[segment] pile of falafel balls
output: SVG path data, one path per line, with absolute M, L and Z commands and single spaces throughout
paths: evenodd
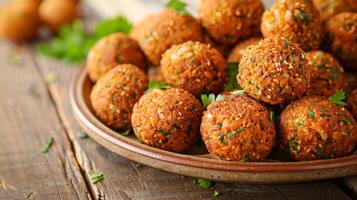
M 159 13 L 148 17 L 134 27 L 130 34 L 115 33 L 101 39 L 90 51 L 86 64 L 90 79 L 95 83 L 90 97 L 96 116 L 104 123 L 119 132 L 132 128 L 135 135 L 142 143 L 165 150 L 181 153 L 186 151 L 201 138 L 210 153 L 223 160 L 246 161 L 263 161 L 267 159 L 275 144 L 297 161 L 334 158 L 353 154 L 357 140 L 357 130 L 355 118 L 357 118 L 357 90 L 348 80 L 357 78 L 344 70 L 357 71 L 357 0 L 276 0 L 270 9 L 264 10 L 261 0 L 201 0 L 198 11 L 200 18 L 196 19 L 186 12 L 168 8 Z M 227 64 L 237 63 L 233 82 L 238 86 L 228 91 L 223 91 L 228 81 Z M 205 108 L 199 99 L 201 95 L 210 93 L 218 96 Z M 156 66 L 157 73 L 149 78 L 147 66 Z M 156 87 L 148 89 L 149 79 L 156 79 Z M 274 114 L 279 115 L 274 121 Z

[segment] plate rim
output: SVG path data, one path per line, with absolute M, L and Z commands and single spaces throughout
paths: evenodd
M 73 80 L 70 87 L 70 101 L 71 107 L 76 119 L 98 136 L 114 145 L 117 145 L 124 149 L 161 162 L 166 162 L 190 167 L 201 168 L 211 170 L 233 171 L 242 172 L 276 173 L 283 172 L 296 172 L 316 170 L 324 170 L 357 166 L 357 155 L 353 155 L 331 159 L 310 161 L 290 162 L 250 162 L 228 161 L 205 158 L 191 155 L 175 153 L 159 149 L 143 144 L 121 135 L 107 127 L 107 126 L 98 120 L 85 103 L 82 93 L 83 86 L 88 76 L 86 68 L 84 66 L 78 73 Z M 357 175 L 357 171 L 348 175 Z

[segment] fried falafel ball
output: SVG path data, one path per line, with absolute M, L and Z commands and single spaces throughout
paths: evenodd
M 39 9 L 39 13 L 41 20 L 53 30 L 58 31 L 63 25 L 68 24 L 72 22 L 76 19 L 77 19 L 79 15 L 78 10 L 78 2 L 76 2 L 72 0 L 44 0 Z
M 270 113 L 267 108 L 249 97 L 238 95 L 226 95 L 223 100 L 217 101 L 209 105 L 203 116 L 201 126 L 201 132 L 202 138 L 209 152 L 217 156 L 221 159 L 226 160 L 257 161 L 263 161 L 268 157 L 275 143 L 276 132 L 274 123 L 270 119 Z
M 345 77 L 347 88 L 351 89 L 356 88 L 357 88 L 357 73 L 353 73 L 345 72 Z
M 13 41 L 18 42 L 33 39 L 37 34 L 38 28 L 40 24 L 40 19 L 38 15 L 38 11 L 39 1 L 37 0 L 16 0 L 6 5 L 1 9 L 0 16 L 0 36 Z
M 173 45 L 183 43 L 190 40 L 195 41 L 202 41 L 201 27 L 198 21 L 191 16 L 187 14 L 179 14 L 175 9 L 168 8 L 158 14 L 150 16 L 145 19 L 134 27 L 131 33 L 131 35 L 139 44 L 150 62 L 154 65 L 159 65 L 162 54 Z
M 357 10 L 357 2 L 354 0 L 332 0 L 334 1 L 328 0 L 313 0 L 314 5 L 317 9 L 320 15 L 320 18 L 323 23 L 326 23 L 327 20 L 333 16 L 339 13 L 344 12 L 356 12 Z
M 357 139 L 357 131 L 355 121 L 351 115 L 344 106 L 331 103 L 329 101 L 326 97 L 318 96 L 311 96 L 309 97 L 305 97 L 287 106 L 280 116 L 280 128 L 279 143 L 281 148 L 289 152 L 290 156 L 296 160 L 312 160 L 338 157 L 347 155 L 352 152 L 356 145 Z
M 265 38 L 271 36 L 280 35 L 288 39 L 292 42 L 296 43 L 305 51 L 318 49 L 322 40 L 322 25 L 319 19 L 319 15 L 316 9 L 312 4 L 311 0 L 276 0 L 273 4 L 270 10 L 266 10 L 263 15 L 262 20 L 261 27 L 262 33 Z
M 238 41 L 251 36 L 256 36 L 260 34 L 260 27 L 261 17 L 264 11 L 264 6 L 260 0 L 247 0 L 243 1 L 231 0 L 201 0 L 198 11 L 199 11 L 201 22 L 202 20 L 202 25 L 207 31 L 213 40 L 221 44 L 225 44 L 234 45 Z
M 271 37 L 260 41 L 258 44 L 249 46 L 245 51 L 239 65 L 237 77 L 238 84 L 244 89 L 247 94 L 256 99 L 274 105 L 280 104 L 301 97 L 307 90 L 310 84 L 310 72 L 308 69 L 305 54 L 297 45 L 284 38 L 278 37 Z
M 140 99 L 134 106 L 132 117 L 132 124 L 136 137 L 141 141 L 148 145 L 165 150 L 176 152 L 183 152 L 196 142 L 199 137 L 199 129 L 203 108 L 200 102 L 191 94 L 183 89 L 171 88 L 172 89 L 164 90 L 156 89 L 149 92 L 140 98 Z
M 328 44 L 330 52 L 336 57 L 345 68 L 346 70 L 357 71 L 357 13 L 345 12 L 337 15 L 328 20 L 326 28 L 328 33 Z
M 249 39 L 248 39 L 241 42 L 237 44 L 231 52 L 229 56 L 228 57 L 228 62 L 239 62 L 242 57 L 244 50 L 249 46 L 253 44 L 256 44 L 262 39 L 258 37 L 254 37 Z
M 147 62 L 145 56 L 137 42 L 128 36 L 122 33 L 114 33 L 100 39 L 92 48 L 88 54 L 86 66 L 90 77 L 93 82 L 95 82 L 102 76 L 111 69 L 120 64 L 132 64 L 137 66 L 144 71 L 148 70 L 147 69 Z
M 189 41 L 182 44 L 176 45 L 172 47 L 164 53 L 161 62 L 161 71 L 164 81 L 170 85 L 178 88 L 182 88 L 190 92 L 195 96 L 199 96 L 204 92 L 208 92 L 219 93 L 223 88 L 225 78 L 226 68 L 226 64 L 225 60 L 220 53 L 209 45 L 198 42 Z
M 355 119 L 356 121 L 357 119 L 357 88 L 353 90 L 348 96 L 347 101 L 347 105 L 349 106 L 347 106 L 350 112 L 353 116 Z
M 306 58 L 308 62 L 309 69 L 311 70 L 311 75 L 310 88 L 308 89 L 306 94 L 310 96 L 313 95 L 324 96 L 328 97 L 334 94 L 338 91 L 345 90 L 346 86 L 344 75 L 344 71 L 342 66 L 339 63 L 331 54 L 320 51 L 312 51 L 306 53 Z
M 147 88 L 148 84 L 148 79 L 143 71 L 131 64 L 122 64 L 112 69 L 102 77 L 98 81 L 93 88 L 90 97 L 93 109 L 98 118 L 107 125 L 115 129 L 124 131 L 131 127 L 131 122 L 130 120 L 133 106 L 139 99 Z

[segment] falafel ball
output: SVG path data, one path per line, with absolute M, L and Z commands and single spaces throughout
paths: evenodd
M 58 31 L 63 25 L 68 24 L 74 21 L 79 16 L 78 9 L 78 2 L 76 2 L 72 0 L 44 0 L 40 6 L 39 11 L 39 13 L 41 20 L 53 30 Z
M 357 13 L 345 12 L 337 15 L 333 17 L 328 20 L 326 28 L 328 33 L 328 44 L 330 52 L 336 57 L 345 68 L 346 70 L 357 71 Z
M 356 88 L 357 88 L 357 73 L 355 73 L 345 72 L 345 77 L 347 88 L 351 89 Z
M 295 44 L 284 38 L 278 37 L 271 37 L 260 41 L 258 44 L 249 46 L 244 52 L 238 69 L 237 80 L 239 85 L 244 89 L 247 94 L 256 99 L 274 105 L 280 104 L 301 97 L 306 92 L 310 84 L 310 72 L 308 69 L 305 53 Z
M 0 16 L 0 36 L 1 36 L 7 39 L 12 40 L 16 42 L 33 39 L 37 34 L 38 28 L 40 24 L 40 19 L 38 13 L 38 8 L 39 4 L 38 0 L 16 0 L 6 5 L 1 9 Z
M 175 9 L 168 8 L 158 14 L 149 16 L 140 23 L 135 26 L 134 27 L 131 33 L 131 36 L 138 41 L 138 42 L 148 59 L 153 65 L 159 65 L 162 54 L 173 45 L 183 43 L 190 40 L 195 41 L 202 41 L 201 27 L 198 21 L 191 16 L 187 14 L 179 14 Z
M 171 88 L 172 89 L 164 90 L 156 89 L 149 92 L 142 96 L 138 102 L 134 106 L 132 117 L 132 124 L 136 137 L 141 141 L 148 145 L 165 150 L 176 152 L 183 152 L 196 142 L 199 137 L 199 129 L 203 108 L 200 102 L 191 94 L 183 89 Z
M 334 1 L 328 0 L 330 1 L 324 0 L 313 0 L 314 5 L 315 7 L 318 11 L 319 12 L 321 21 L 324 23 L 330 18 L 335 15 L 342 12 L 353 12 L 357 11 L 357 4 L 355 0 L 332 0 Z
M 280 128 L 279 143 L 281 148 L 289 152 L 290 156 L 296 160 L 312 160 L 345 156 L 352 152 L 356 145 L 357 139 L 357 131 L 355 121 L 351 115 L 344 106 L 333 104 L 325 97 L 319 96 L 309 96 L 301 99 L 288 105 L 282 113 L 280 119 Z
M 202 25 L 207 31 L 214 41 L 224 44 L 234 45 L 238 41 L 251 36 L 256 36 L 260 34 L 260 27 L 261 17 L 264 11 L 264 6 L 260 0 L 247 0 L 243 1 L 231 0 L 201 0 L 201 3 L 199 5 L 199 12 Z
M 277 0 L 272 5 L 271 9 L 265 11 L 262 18 L 261 29 L 262 33 L 265 38 L 268 37 L 278 35 L 282 36 L 297 44 L 305 51 L 318 49 L 323 37 L 322 29 L 322 25 L 319 19 L 319 15 L 316 9 L 312 4 L 311 0 Z
M 350 112 L 353 116 L 355 119 L 356 121 L 357 119 L 357 88 L 353 90 L 348 96 L 347 101 L 347 105 Z
M 219 93 L 223 88 L 225 78 L 226 68 L 226 64 L 225 60 L 220 53 L 209 45 L 198 42 L 189 41 L 182 44 L 176 45 L 172 47 L 164 53 L 161 62 L 161 71 L 164 81 L 170 85 L 178 88 L 182 88 L 190 92 L 195 96 L 198 96 L 205 92 Z
M 217 101 L 209 105 L 203 116 L 201 126 L 201 132 L 202 138 L 209 152 L 224 160 L 258 161 L 263 161 L 268 157 L 275 143 L 276 132 L 274 123 L 270 119 L 270 113 L 267 108 L 249 97 L 238 95 L 226 95 L 223 100 Z
M 311 78 L 310 87 L 307 91 L 306 95 L 313 95 L 324 96 L 328 97 L 334 94 L 338 91 L 345 90 L 346 86 L 344 75 L 344 71 L 342 66 L 339 63 L 331 54 L 320 51 L 312 51 L 306 53 L 306 58 L 308 62 L 309 69 L 311 70 Z
M 131 124 L 130 120 L 133 106 L 139 99 L 147 88 L 148 84 L 148 79 L 143 71 L 131 64 L 122 64 L 112 69 L 102 77 L 99 80 L 94 86 L 90 95 L 92 106 L 98 118 L 107 125 L 115 129 L 122 130 L 126 130 L 130 128 Z
M 248 39 L 241 42 L 237 44 L 231 52 L 228 58 L 228 62 L 239 62 L 242 57 L 244 50 L 249 46 L 253 44 L 256 44 L 262 39 L 258 37 L 254 37 L 249 39 Z
M 119 64 L 132 64 L 137 66 L 144 71 L 148 70 L 147 69 L 147 62 L 145 56 L 137 42 L 126 35 L 122 33 L 114 33 L 100 39 L 92 48 L 88 54 L 86 66 L 90 77 L 93 82 L 95 82 L 102 76 L 111 69 Z

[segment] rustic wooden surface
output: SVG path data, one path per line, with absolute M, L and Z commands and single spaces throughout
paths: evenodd
M 69 86 L 79 67 L 64 64 L 55 60 L 36 55 L 32 45 L 17 47 L 1 40 L 0 48 L 0 199 L 128 199 L 184 199 L 188 200 L 205 199 L 327 199 L 356 199 L 356 193 L 348 189 L 345 183 L 350 183 L 351 188 L 357 186 L 354 178 L 296 184 L 274 185 L 248 185 L 224 183 L 216 183 L 214 188 L 208 189 L 201 189 L 192 183 L 193 178 L 179 176 L 144 166 L 136 168 L 127 160 L 105 149 L 89 138 L 83 138 L 84 134 L 77 124 L 71 112 L 68 98 Z M 104 180 L 96 184 L 92 184 L 87 176 L 88 170 L 101 170 L 104 174 Z M 54 139 L 54 145 L 47 154 L 41 153 L 41 146 L 45 139 L 51 135 Z M 60 78 L 54 83 L 46 85 L 43 79 L 48 73 L 55 73 Z M 98 18 L 93 9 L 89 8 L 86 13 L 86 18 L 90 26 Z M 212 196 L 215 189 L 221 194 L 217 197 Z

